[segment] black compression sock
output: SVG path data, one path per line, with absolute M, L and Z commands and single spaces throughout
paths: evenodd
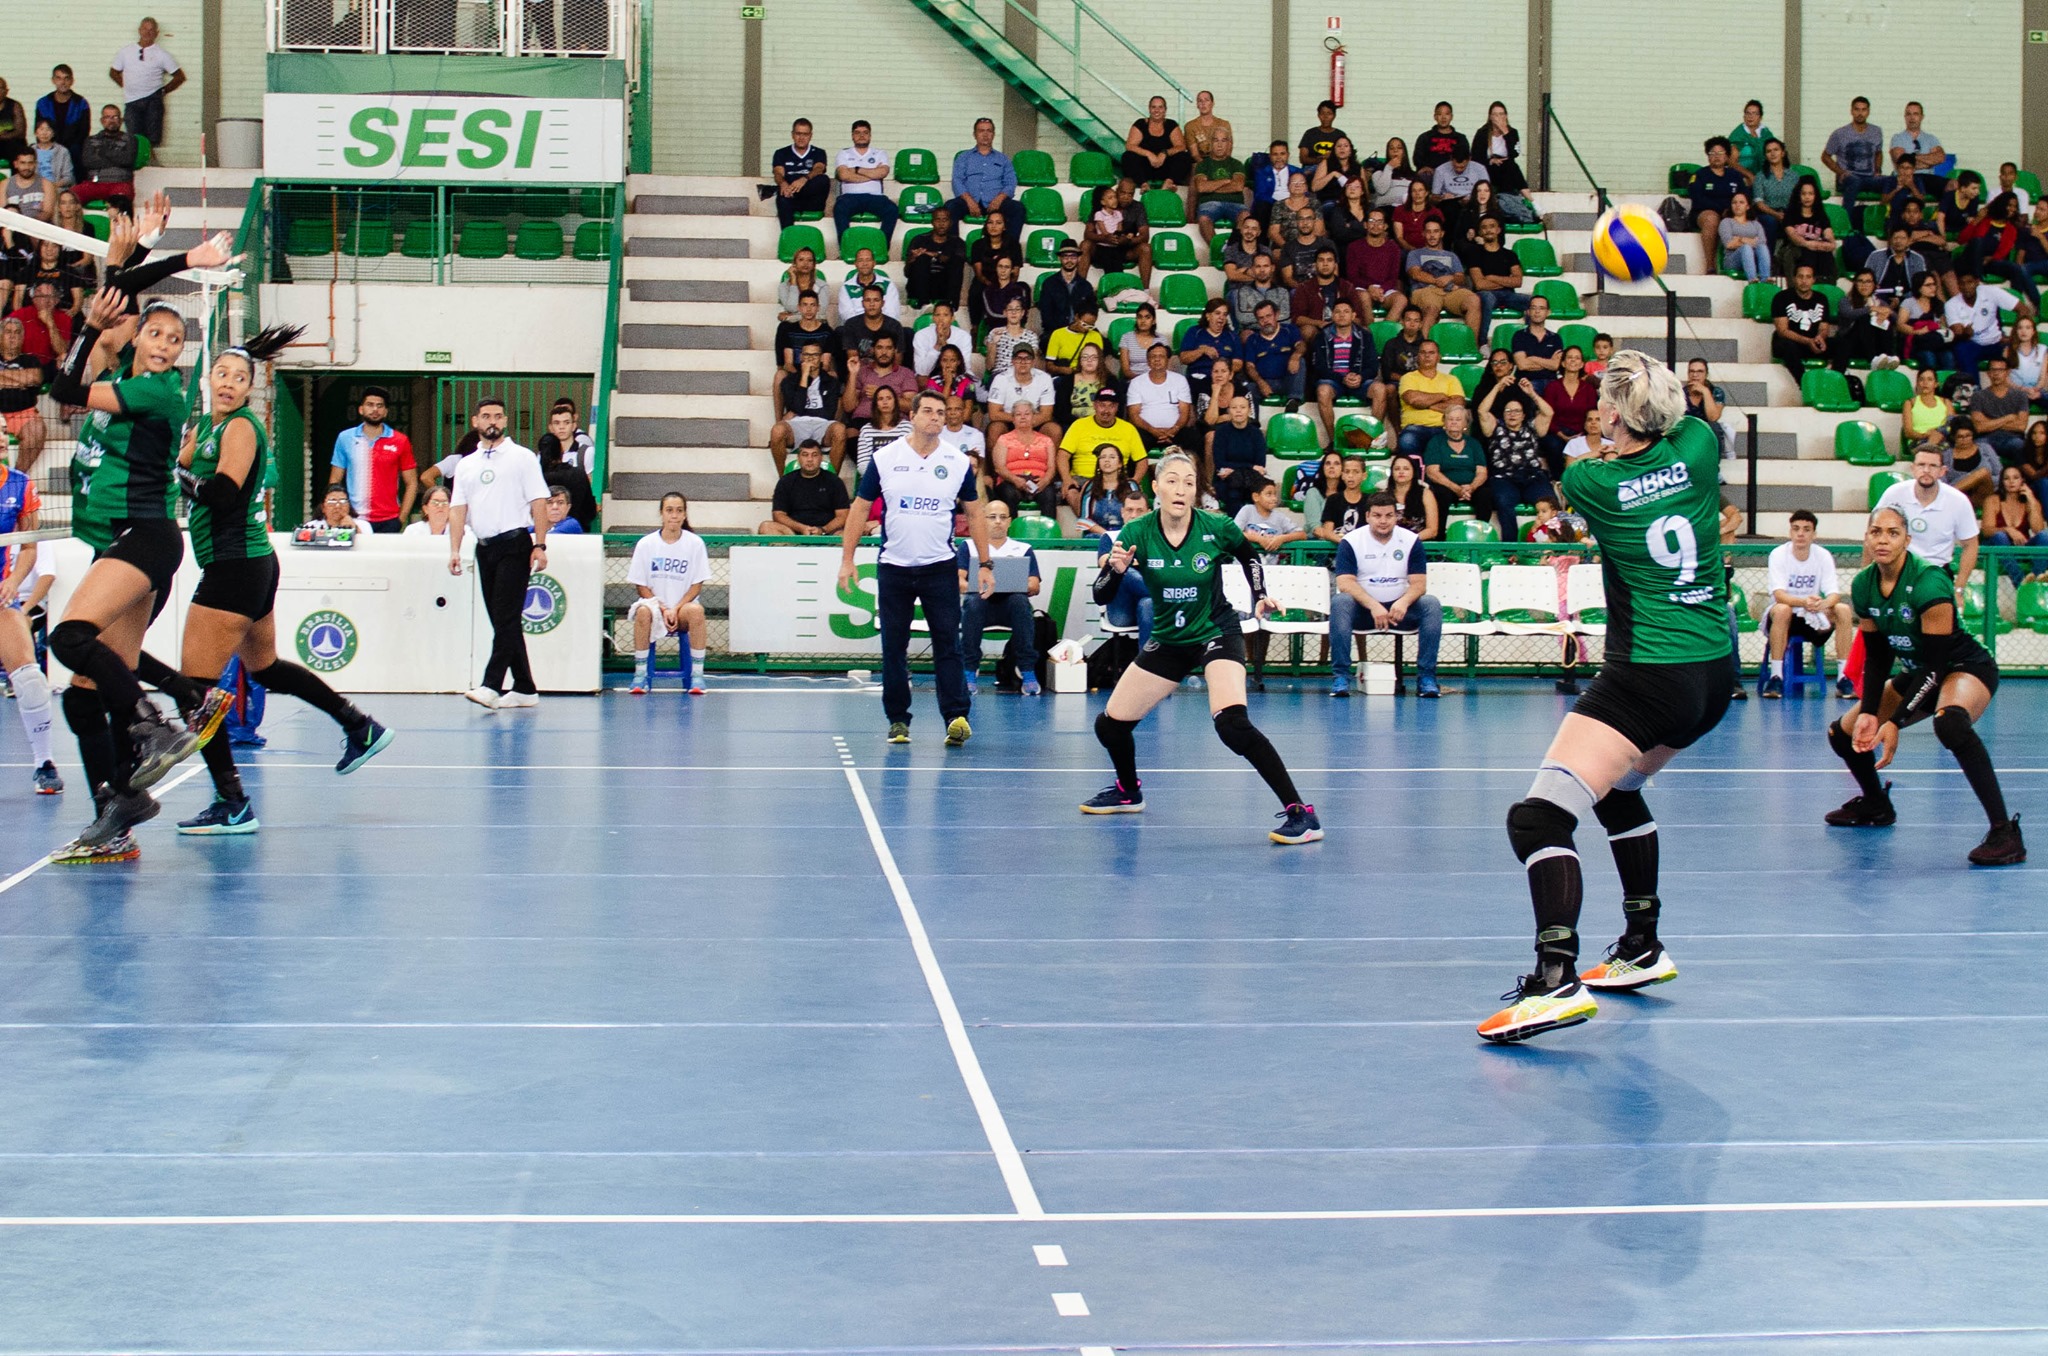
M 201 749 L 201 755 L 210 775 L 217 795 L 223 800 L 238 803 L 247 798 L 233 757 L 230 739 L 223 734 L 206 743 Z
M 1250 722 L 1244 706 L 1238 704 L 1215 714 L 1214 723 L 1218 736 L 1225 745 L 1252 765 L 1280 801 L 1284 809 L 1303 804 L 1284 762 L 1265 735 Z
M 96 795 L 99 788 L 113 783 L 115 763 L 114 743 L 104 703 L 96 690 L 74 684 L 64 690 L 61 703 L 67 723 L 76 736 L 88 783 Z
M 268 690 L 294 697 L 319 710 L 345 727 L 355 727 L 362 723 L 364 715 L 313 672 L 294 663 L 280 659 L 250 677 Z
M 1829 726 L 1828 735 L 1830 746 L 1846 765 L 1862 794 L 1875 800 L 1885 799 L 1887 794 L 1884 785 L 1877 772 L 1875 751 L 1856 752 L 1852 738 L 1842 729 L 1839 721 Z
M 1135 744 L 1133 733 L 1137 722 L 1117 720 L 1104 713 L 1098 716 L 1095 727 L 1098 739 L 1111 757 L 1119 785 L 1127 794 L 1136 794 L 1140 787 L 1135 761 Z
M 1596 816 L 1608 834 L 1610 850 L 1618 870 L 1625 898 L 1654 897 L 1658 892 L 1659 846 L 1657 827 L 1640 789 L 1612 790 L 1595 807 Z
M 1576 956 L 1576 932 L 1583 901 L 1583 878 L 1580 860 L 1574 852 L 1544 857 L 1527 865 L 1527 874 L 1539 937 L 1550 931 L 1562 929 L 1571 935 L 1571 954 Z
M 1935 716 L 1933 724 L 1937 736 L 1954 757 L 1980 802 L 1993 828 L 2007 821 L 2008 811 L 1991 759 L 1967 712 L 1962 707 L 1943 707 Z
M 180 673 L 146 651 L 142 651 L 134 671 L 139 679 L 171 697 L 181 713 L 188 716 L 203 700 L 207 683 Z
M 1645 897 L 1630 896 L 1624 899 L 1625 935 L 1653 943 L 1658 941 L 1658 925 L 1661 906 L 1660 901 L 1655 895 Z

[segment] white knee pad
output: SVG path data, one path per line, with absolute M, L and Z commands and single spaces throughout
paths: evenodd
M 47 707 L 51 700 L 51 691 L 45 675 L 39 667 L 31 663 L 10 672 L 8 676 L 14 688 L 17 699 L 25 709 Z

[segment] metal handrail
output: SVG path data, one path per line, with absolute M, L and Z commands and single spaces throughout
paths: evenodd
M 1093 21 L 1106 34 L 1166 83 L 1179 102 L 1178 119 L 1183 121 L 1194 96 L 1144 52 L 1082 0 L 1072 0 L 1073 36 L 1070 40 L 1044 22 L 1037 13 L 1018 0 L 1003 0 L 1007 8 L 1022 16 L 1070 57 L 1073 73 L 1070 84 L 1084 74 L 1101 86 L 1134 112 L 1143 113 L 1147 106 L 1135 100 L 1086 63 L 1082 53 L 1081 21 L 1084 16 Z

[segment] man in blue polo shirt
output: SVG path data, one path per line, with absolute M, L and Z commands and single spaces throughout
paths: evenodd
M 939 436 L 945 422 L 946 399 L 928 390 L 915 398 L 908 435 L 878 449 L 863 474 L 842 534 L 843 554 L 838 584 L 844 595 L 856 578 L 855 554 L 875 503 L 882 506 L 882 535 L 876 585 L 883 668 L 883 702 L 892 745 L 910 743 L 911 700 L 908 649 L 913 608 L 921 602 L 929 628 L 933 666 L 948 747 L 961 747 L 973 733 L 967 718 L 972 704 L 960 661 L 961 593 L 956 570 L 953 526 L 956 507 L 964 511 L 976 567 L 976 591 L 986 600 L 994 590 L 990 548 L 972 461 Z
M 973 132 L 975 145 L 955 155 L 951 176 L 952 199 L 947 204 L 955 222 L 964 225 L 968 219 L 984 220 L 991 211 L 999 212 L 1005 219 L 1005 239 L 1021 241 L 1025 215 L 1018 194 L 1018 182 L 1011 160 L 993 147 L 995 124 L 985 116 L 975 122 Z
M 823 213 L 832 182 L 829 176 L 830 162 L 825 151 L 813 143 L 811 121 L 800 117 L 792 124 L 792 144 L 773 152 L 771 170 L 775 183 L 775 203 L 780 226 L 785 230 L 794 223 L 797 212 Z

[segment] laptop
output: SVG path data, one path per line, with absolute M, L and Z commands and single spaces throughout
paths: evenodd
M 1023 556 L 993 557 L 992 564 L 994 593 L 1004 594 L 1028 592 L 1030 575 L 1028 557 Z

